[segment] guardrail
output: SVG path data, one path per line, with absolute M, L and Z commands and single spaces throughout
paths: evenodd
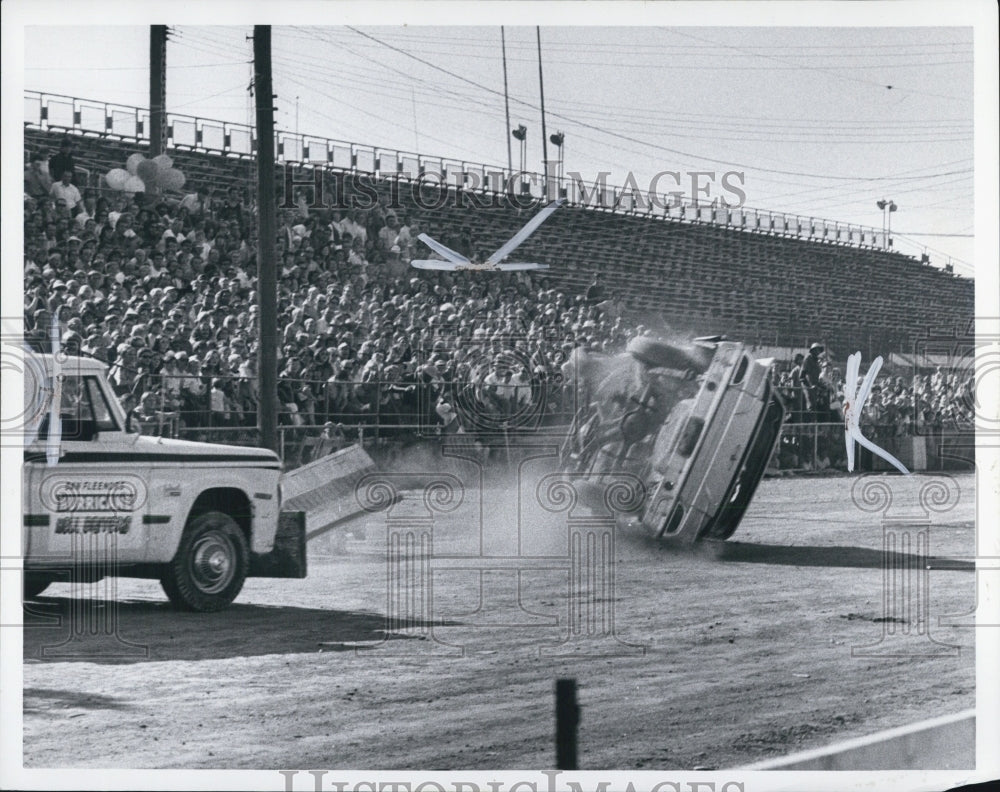
M 277 162 L 369 175 L 378 178 L 417 181 L 434 178 L 452 188 L 498 194 L 514 187 L 519 193 L 541 199 L 549 195 L 554 185 L 570 204 L 618 214 L 646 216 L 777 236 L 864 248 L 891 250 L 892 242 L 881 228 L 745 207 L 726 207 L 684 198 L 672 192 L 644 192 L 631 187 L 604 185 L 585 186 L 586 197 L 582 200 L 567 177 L 515 171 L 499 166 L 361 144 L 277 129 L 275 137 Z M 150 110 L 121 104 L 27 90 L 24 94 L 24 122 L 26 127 L 149 143 Z M 168 112 L 166 118 L 168 148 L 201 152 L 236 158 L 254 157 L 257 144 L 253 126 Z
M 843 423 L 787 424 L 783 426 L 780 439 L 767 470 L 769 474 L 798 474 L 846 471 L 846 452 Z M 878 444 L 903 462 L 910 471 L 971 470 L 974 433 L 971 428 L 964 432 L 958 432 L 876 437 Z M 357 423 L 342 425 L 344 444 L 360 443 L 363 447 L 392 456 L 404 446 L 417 442 L 439 442 L 431 426 L 419 423 L 399 424 Z M 293 469 L 341 448 L 336 440 L 323 443 L 324 426 L 313 424 L 300 426 L 279 426 L 279 453 L 288 469 Z M 258 427 L 183 427 L 167 422 L 160 426 L 163 436 L 206 442 L 259 446 Z M 522 439 L 521 433 L 501 431 L 492 435 L 491 442 L 480 449 L 485 455 L 491 453 L 501 459 Z M 891 472 L 895 470 L 889 463 L 855 443 L 856 472 Z M 474 432 L 463 435 L 446 435 L 452 443 L 463 437 L 473 446 L 479 440 Z M 150 426 L 151 434 L 160 434 Z

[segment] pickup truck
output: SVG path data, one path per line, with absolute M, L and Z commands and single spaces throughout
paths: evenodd
M 599 489 L 603 476 L 617 472 L 630 473 L 642 483 L 642 502 L 636 510 L 643 528 L 657 538 L 691 544 L 707 539 L 726 540 L 734 533 L 764 473 L 778 441 L 786 410 L 770 383 L 770 361 L 755 359 L 746 345 L 712 336 L 685 343 L 672 343 L 650 337 L 636 337 L 623 353 L 614 356 L 578 350 L 564 367 L 564 376 L 577 383 L 578 409 L 560 455 L 563 467 Z
M 211 444 L 144 436 L 131 428 L 131 421 L 114 395 L 103 362 L 84 357 L 38 354 L 30 359 L 41 375 L 24 379 L 27 386 L 49 390 L 48 404 L 27 422 L 22 475 L 24 584 L 25 598 L 34 598 L 55 580 L 95 581 L 109 575 L 158 579 L 171 602 L 179 608 L 196 611 L 221 611 L 237 597 L 247 576 L 306 577 L 304 518 L 295 513 L 281 515 L 281 461 L 274 452 L 261 448 Z M 26 393 L 25 405 L 39 402 L 38 393 Z

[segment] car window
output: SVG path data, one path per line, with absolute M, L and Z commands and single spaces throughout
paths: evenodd
M 98 431 L 117 431 L 119 428 L 99 382 L 96 377 L 87 377 L 86 382 L 90 403 L 97 426 Z
M 61 392 L 60 415 L 67 418 L 88 419 L 92 417 L 89 404 L 89 400 L 84 387 L 83 378 L 72 375 L 62 375 Z
M 96 438 L 95 432 L 110 431 L 119 431 L 119 426 L 96 376 L 64 375 L 62 376 L 60 399 L 60 436 L 62 440 L 88 441 Z M 47 414 L 41 419 L 37 439 L 42 441 L 48 437 L 49 415 Z

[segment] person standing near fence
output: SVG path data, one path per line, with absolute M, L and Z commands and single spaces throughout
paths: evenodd
M 801 376 L 802 384 L 807 397 L 807 408 L 811 413 L 810 420 L 816 420 L 819 412 L 825 409 L 821 402 L 821 393 L 823 386 L 820 380 L 821 370 L 820 354 L 825 350 L 822 345 L 815 343 L 809 347 L 809 354 L 805 358 L 802 365 Z
M 802 353 L 797 353 L 794 358 L 794 365 L 791 371 L 790 376 L 792 391 L 792 395 L 789 406 L 792 415 L 791 422 L 802 422 L 804 418 L 805 404 L 805 394 L 803 390 L 803 383 L 802 376 L 804 357 Z
M 48 165 L 49 174 L 54 181 L 60 180 L 64 172 L 68 171 L 72 180 L 76 167 L 76 162 L 73 153 L 73 140 L 68 136 L 61 139 L 58 153 L 50 157 Z

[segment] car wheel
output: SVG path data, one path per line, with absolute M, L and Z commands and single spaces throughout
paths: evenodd
M 705 372 L 710 364 L 714 351 L 689 345 L 682 346 L 650 337 L 640 336 L 630 340 L 626 347 L 626 351 L 641 362 L 653 368 L 665 368 L 685 370 L 692 370 L 697 373 Z
M 169 599 L 176 607 L 186 610 L 202 612 L 218 611 L 229 605 L 241 591 L 249 568 L 249 551 L 245 536 L 233 518 L 223 513 L 212 511 L 194 517 L 186 527 L 176 554 L 161 578 L 161 584 Z
M 51 578 L 35 573 L 29 573 L 25 572 L 23 580 L 23 596 L 25 600 L 33 599 L 42 593 L 52 582 Z

